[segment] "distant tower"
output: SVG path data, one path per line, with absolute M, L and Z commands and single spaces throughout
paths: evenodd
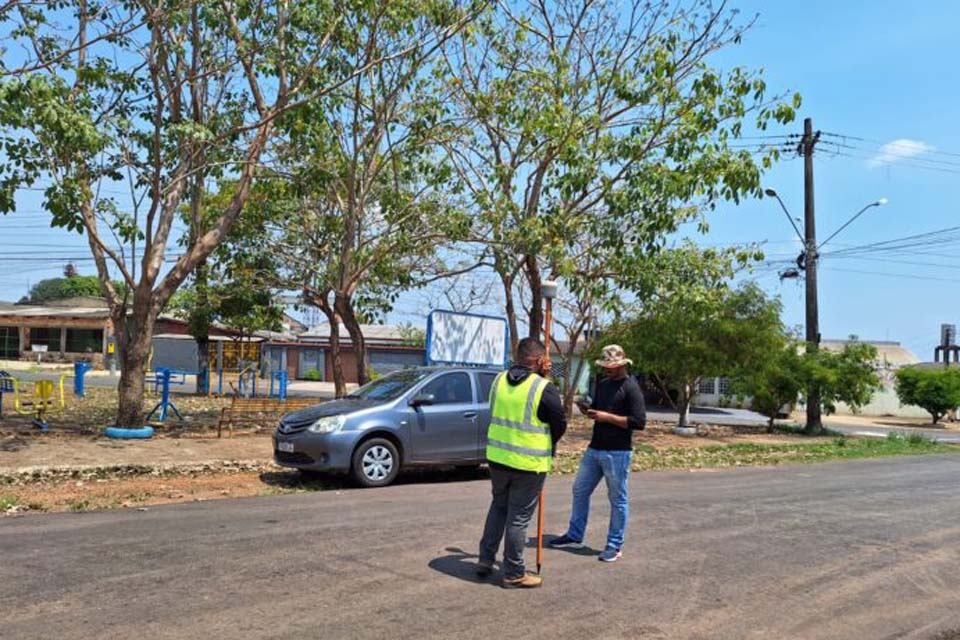
M 952 324 L 941 324 L 941 334 L 940 345 L 935 348 L 935 362 L 940 362 L 940 354 L 942 353 L 944 357 L 944 363 L 949 365 L 951 358 L 951 354 L 953 354 L 953 359 L 955 363 L 960 363 L 960 347 L 956 343 L 956 325 Z

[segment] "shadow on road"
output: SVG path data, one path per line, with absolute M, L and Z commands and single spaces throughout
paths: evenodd
M 261 481 L 268 485 L 291 489 L 314 491 L 353 489 L 361 488 L 347 475 L 315 473 L 291 470 L 287 471 L 265 472 L 260 474 Z M 435 468 L 413 469 L 402 471 L 393 485 L 463 482 L 488 478 L 489 474 L 486 468 Z
M 480 577 L 476 575 L 475 569 L 478 556 L 467 552 L 457 547 L 446 547 L 448 554 L 429 561 L 428 566 L 435 571 L 471 583 L 483 585 L 498 586 L 499 582 L 499 573 L 495 567 L 493 573 L 486 577 Z
M 585 545 L 581 549 L 569 548 L 562 548 L 556 549 L 549 547 L 549 542 L 559 537 L 559 535 L 544 533 L 543 540 L 544 549 L 553 552 L 563 552 L 579 556 L 598 556 L 601 551 Z M 535 536 L 530 536 L 526 543 L 526 548 L 536 548 L 537 544 L 537 540 Z

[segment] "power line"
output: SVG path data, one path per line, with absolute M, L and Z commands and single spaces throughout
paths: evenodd
M 847 140 L 851 140 L 870 143 L 880 145 L 881 147 L 896 142 L 896 140 L 881 141 L 874 139 L 866 138 L 850 135 L 825 132 L 821 132 L 821 135 Z M 960 158 L 960 153 L 956 152 L 943 151 L 933 148 L 923 149 L 921 153 L 947 156 Z
M 960 282 L 960 278 L 940 278 L 932 276 L 925 276 L 910 274 L 902 274 L 885 272 L 849 269 L 829 267 L 831 271 L 872 275 L 878 275 L 888 277 L 894 277 L 921 280 L 947 282 L 956 284 Z

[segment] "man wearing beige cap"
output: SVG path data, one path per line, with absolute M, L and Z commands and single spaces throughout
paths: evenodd
M 632 448 L 632 430 L 645 428 L 645 406 L 639 384 L 627 373 L 627 366 L 633 363 L 618 344 L 603 347 L 602 358 L 595 362 L 606 374 L 597 383 L 592 403 L 581 407 L 588 417 L 594 420 L 593 435 L 589 446 L 583 455 L 573 487 L 573 504 L 571 518 L 567 532 L 549 543 L 554 548 L 582 548 L 588 519 L 591 495 L 601 479 L 605 479 L 611 511 L 605 549 L 598 559 L 605 562 L 614 562 L 620 558 L 629 514 L 628 481 L 630 472 Z

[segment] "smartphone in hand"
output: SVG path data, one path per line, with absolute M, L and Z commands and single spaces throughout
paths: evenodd
M 577 403 L 578 408 L 582 414 L 586 415 L 589 410 L 592 403 L 592 399 L 588 396 L 583 397 L 585 398 L 580 399 Z

